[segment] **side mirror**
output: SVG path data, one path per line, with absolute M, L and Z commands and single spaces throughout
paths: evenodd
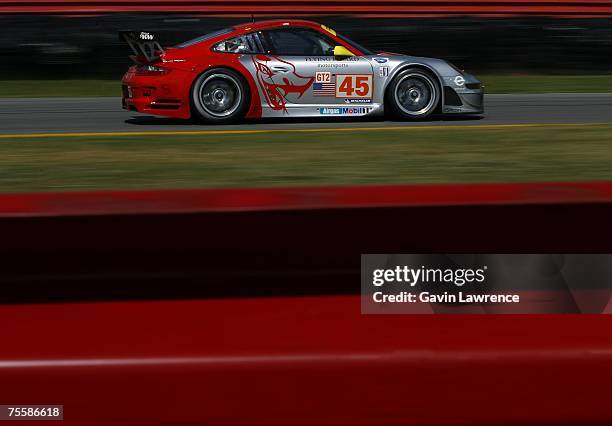
M 334 56 L 337 57 L 347 57 L 356 56 L 346 48 L 343 46 L 335 46 L 333 52 Z

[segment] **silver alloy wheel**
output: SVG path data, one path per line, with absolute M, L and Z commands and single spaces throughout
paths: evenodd
M 201 107 L 210 115 L 216 117 L 226 117 L 232 114 L 237 110 L 241 103 L 242 97 L 242 93 L 239 82 L 233 76 L 226 74 L 212 74 L 206 78 L 200 86 L 200 89 L 198 94 Z
M 434 107 L 437 101 L 437 96 L 436 87 L 433 81 L 425 75 L 418 73 L 411 73 L 401 77 L 401 79 L 395 87 L 395 91 L 394 95 L 396 103 L 403 112 L 409 115 L 416 116 L 424 115 Z

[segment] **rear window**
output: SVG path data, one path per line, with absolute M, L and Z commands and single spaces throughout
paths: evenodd
M 183 48 L 191 46 L 201 42 L 207 40 L 214 38 L 221 35 L 230 33 L 235 30 L 232 26 L 228 28 L 225 28 L 217 31 L 206 34 L 190 40 L 182 43 L 175 46 L 177 48 Z

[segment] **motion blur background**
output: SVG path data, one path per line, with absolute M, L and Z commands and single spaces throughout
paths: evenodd
M 374 50 L 444 58 L 475 73 L 507 72 L 538 73 L 610 73 L 612 62 L 612 1 L 603 0 L 515 1 L 498 0 L 482 1 L 401 0 L 397 1 L 360 0 L 347 2 L 342 0 L 314 1 L 294 0 L 274 1 L 244 0 L 233 1 L 201 0 L 121 1 L 18 1 L 0 0 L 0 77 L 5 78 L 119 78 L 128 63 L 126 47 L 117 39 L 117 30 L 129 28 L 146 29 L 160 34 L 159 39 L 168 45 L 223 27 L 250 20 L 253 13 L 257 20 L 272 17 L 299 17 L 321 21 Z

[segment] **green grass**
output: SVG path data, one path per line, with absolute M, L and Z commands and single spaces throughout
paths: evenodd
M 612 92 L 612 75 L 570 76 L 521 75 L 517 74 L 511 75 L 478 75 L 485 85 L 487 93 L 565 93 Z M 117 80 L 0 80 L 0 98 L 17 97 L 61 97 L 84 96 L 120 96 L 120 83 L 118 78 Z
M 0 192 L 154 188 L 171 188 L 372 184 L 475 182 L 554 181 L 612 180 L 612 125 L 590 126 L 517 127 L 509 128 L 437 128 L 340 132 L 264 133 L 241 135 L 99 137 L 20 139 L 0 139 Z
M 478 77 L 484 84 L 487 93 L 595 93 L 608 93 L 612 92 L 612 75 L 584 75 L 580 76 L 572 75 L 528 75 L 513 74 L 511 75 L 479 75 Z
M 69 80 L 0 80 L 0 98 L 20 98 L 43 97 L 75 97 L 112 96 L 121 97 L 120 77 L 116 80 L 79 80 L 75 79 Z

